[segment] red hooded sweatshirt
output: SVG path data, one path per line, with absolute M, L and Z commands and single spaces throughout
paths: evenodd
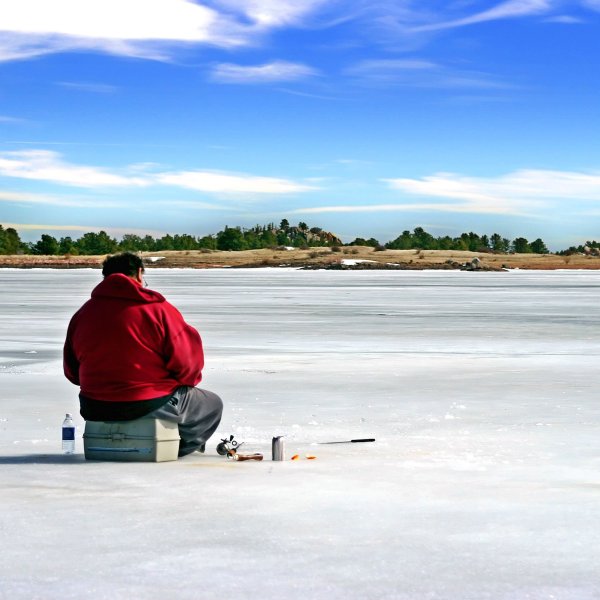
M 202 343 L 198 332 L 185 322 L 181 314 L 161 294 L 143 287 L 131 278 L 122 274 L 108 275 L 92 292 L 91 297 L 73 316 L 69 325 L 64 350 L 64 373 L 73 384 L 80 385 L 82 395 L 93 400 L 116 402 L 127 402 L 153 399 L 168 395 L 179 386 L 196 386 L 201 380 L 201 373 L 204 363 Z

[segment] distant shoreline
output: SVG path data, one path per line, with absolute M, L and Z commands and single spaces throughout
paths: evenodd
M 508 269 L 541 270 L 573 269 L 600 270 L 600 257 L 577 254 L 566 256 L 550 254 L 498 254 L 461 251 L 423 250 L 388 250 L 378 251 L 371 247 L 361 246 L 346 247 L 333 249 L 323 247 L 287 250 L 277 249 L 266 249 L 239 251 L 184 251 L 144 252 L 140 254 L 144 259 L 148 269 L 155 267 L 166 268 L 189 268 L 200 269 L 223 268 L 288 267 L 310 269 L 356 270 L 469 270 L 472 264 L 477 271 L 502 271 Z M 105 256 L 74 256 L 0 255 L 0 268 L 50 268 L 59 269 L 100 268 Z

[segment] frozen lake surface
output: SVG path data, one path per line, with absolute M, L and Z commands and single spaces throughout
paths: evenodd
M 276 270 L 150 270 L 145 274 L 150 287 L 163 293 L 203 335 L 207 359 L 203 386 L 220 394 L 226 406 L 222 424 L 205 455 L 162 464 L 84 462 L 76 389 L 62 377 L 61 351 L 68 320 L 101 277 L 100 271 L 0 270 L 0 599 L 209 599 L 588 600 L 600 598 L 600 369 L 600 272 L 335 272 Z M 287 455 L 313 453 L 317 460 L 233 463 L 215 454 L 217 439 L 232 433 L 269 459 L 271 436 L 286 435 Z M 60 454 L 60 427 L 65 412 L 76 414 L 78 455 L 66 457 Z M 314 445 L 357 437 L 377 437 L 375 444 Z

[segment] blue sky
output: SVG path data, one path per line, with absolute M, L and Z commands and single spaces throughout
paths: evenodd
M 225 226 L 301 221 L 336 232 L 346 243 L 358 236 L 390 241 L 406 229 L 422 226 L 435 235 L 457 235 L 465 231 L 544 240 L 554 250 L 600 238 L 600 0 L 510 0 L 491 2 L 472 0 L 211 0 L 203 3 L 180 0 L 21 0 L 0 3 L 0 223 L 17 228 L 23 239 L 34 240 L 46 232 L 59 237 L 103 229 L 113 234 L 215 233 Z

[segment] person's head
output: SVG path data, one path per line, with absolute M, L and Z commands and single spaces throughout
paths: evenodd
M 144 268 L 142 259 L 138 255 L 128 252 L 113 255 L 106 258 L 103 263 L 102 273 L 104 277 L 114 274 L 119 273 L 126 275 L 143 284 L 143 278 Z

